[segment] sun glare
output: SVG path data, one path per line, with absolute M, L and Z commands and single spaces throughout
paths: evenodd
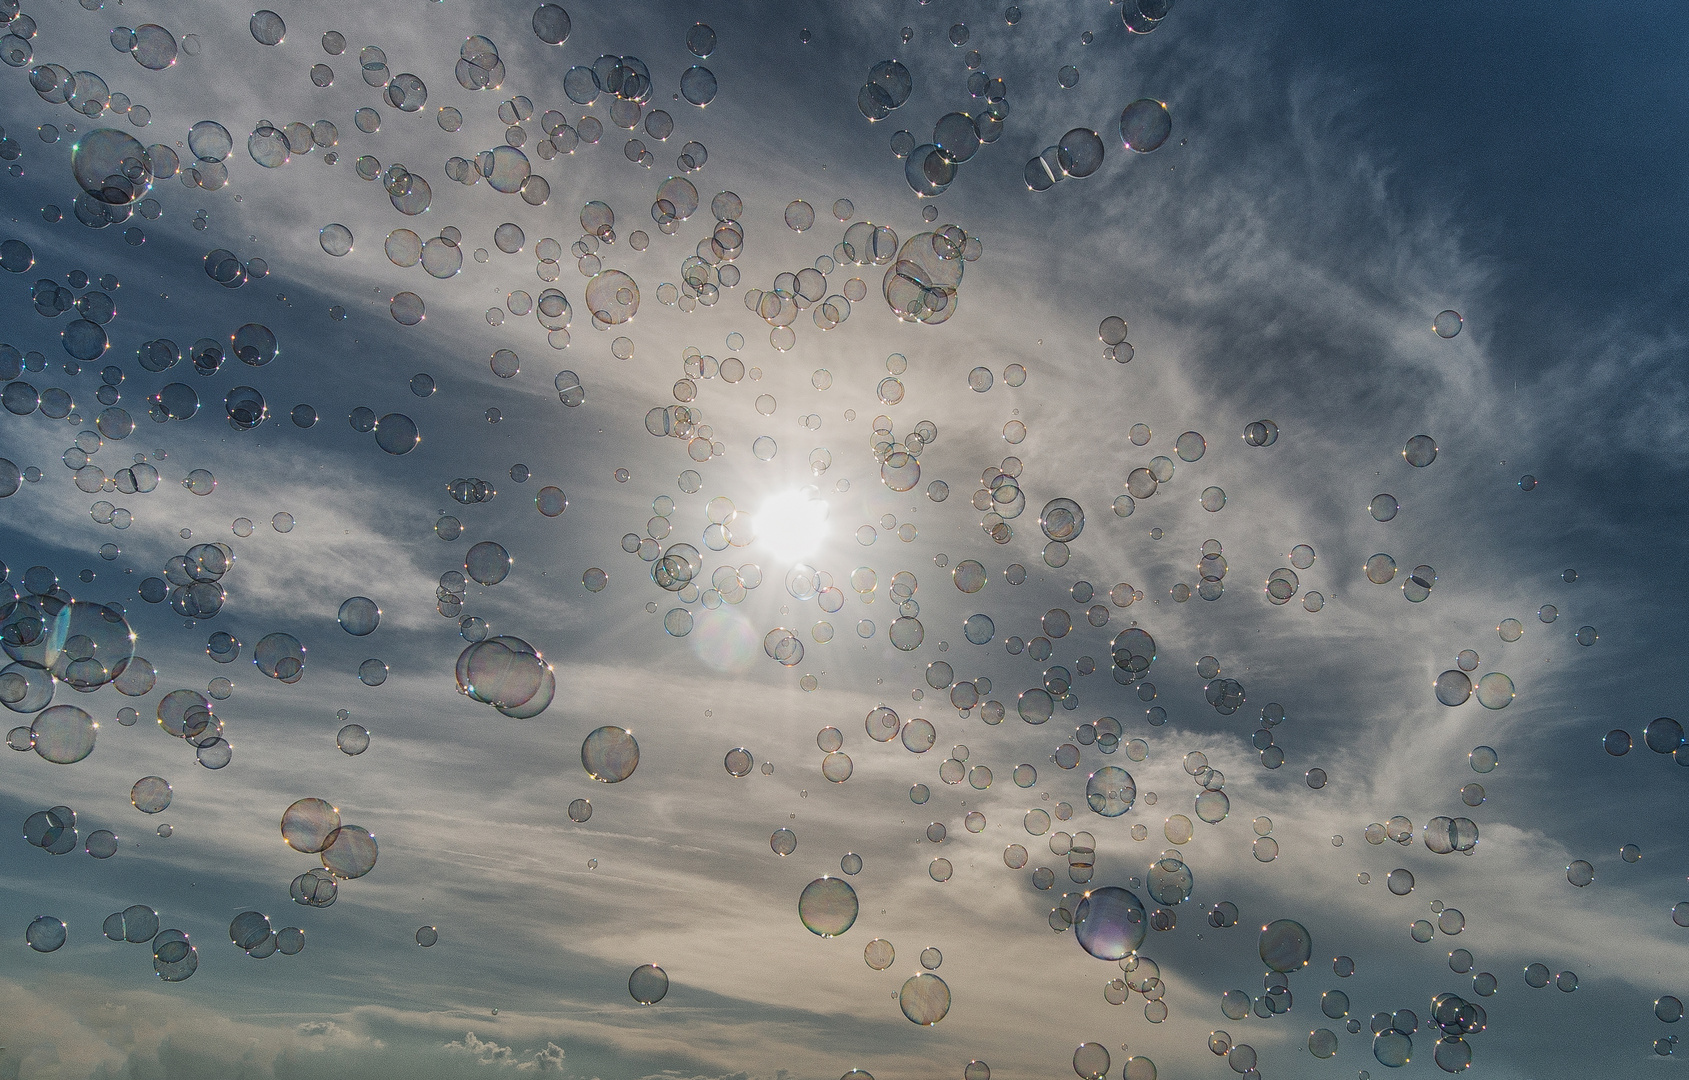
M 814 497 L 813 489 L 798 489 L 775 494 L 763 503 L 755 518 L 758 540 L 774 557 L 787 562 L 796 562 L 813 554 L 825 538 L 828 530 L 828 504 Z

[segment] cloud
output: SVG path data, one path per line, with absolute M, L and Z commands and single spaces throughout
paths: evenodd
M 384 1049 L 386 1045 L 381 1039 L 357 1033 L 346 1028 L 332 1020 L 324 1020 L 302 1022 L 293 1030 L 310 1041 L 306 1046 L 313 1049 L 338 1048 L 356 1048 L 378 1050 Z
M 564 1067 L 565 1053 L 563 1049 L 554 1043 L 548 1042 L 543 1049 L 535 1052 L 531 1061 L 525 1064 L 533 1067 L 542 1072 L 561 1072 Z
M 442 1048 L 447 1051 L 473 1057 L 480 1065 L 495 1065 L 514 1068 L 523 1071 L 560 1072 L 564 1069 L 565 1049 L 548 1040 L 544 1048 L 524 1054 L 509 1046 L 503 1046 L 492 1040 L 479 1038 L 473 1031 L 467 1031 L 463 1039 L 449 1042 Z

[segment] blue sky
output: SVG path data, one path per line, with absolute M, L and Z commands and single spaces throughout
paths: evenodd
M 1685 563 L 1672 495 L 1685 472 L 1680 13 L 1656 4 L 1569 19 L 1524 5 L 1178 5 L 1151 35 L 1128 36 L 1116 5 L 1024 2 L 1013 26 L 997 4 L 575 6 L 561 47 L 535 38 L 531 11 L 407 0 L 338 13 L 281 5 L 285 40 L 259 45 L 245 9 L 136 2 L 93 11 L 60 2 L 34 10 L 33 61 L 0 75 L 0 124 L 22 152 L 1 182 L 4 238 L 27 243 L 35 265 L 0 282 L 0 340 L 45 358 L 16 381 L 70 392 L 72 417 L 0 414 L 0 457 L 41 474 L 0 502 L 0 551 L 12 589 L 42 565 L 77 599 L 120 603 L 159 681 L 144 698 L 56 689 L 101 722 L 94 753 L 67 767 L 26 752 L 0 758 L 0 821 L 69 804 L 81 831 L 119 835 L 113 859 L 0 843 L 0 1077 L 499 1076 L 547 1071 L 584 1079 L 960 1075 L 976 1059 L 1000 1078 L 1065 1074 L 1081 1042 L 1153 1061 L 1161 1076 L 1233 1075 L 1207 1045 L 1216 1029 L 1257 1050 L 1261 1076 L 1381 1076 L 1370 1019 L 1413 1010 L 1413 1072 L 1434 1074 L 1431 997 L 1454 992 L 1486 1009 L 1473 1067 L 1507 1079 L 1673 1069 L 1655 999 L 1688 992 L 1689 939 L 1670 911 L 1689 896 L 1674 809 L 1687 772 L 1641 745 L 1644 726 L 1673 710 Z M 835 252 L 835 199 L 904 240 L 952 222 L 981 243 L 943 325 L 897 322 L 876 266 L 831 268 L 826 293 L 866 292 L 832 331 L 800 312 L 785 352 L 743 298 Z M 1132 888 L 1174 847 L 1196 886 L 1141 950 L 1159 964 L 1166 1013 L 1104 998 L 1120 967 L 1086 955 L 1050 912 L 1084 888 L 1025 814 L 1069 804 L 1050 830 L 1095 836 L 1095 885 Z M 94 231 L 75 220 L 71 146 L 108 125 L 188 154 L 188 128 L 211 118 L 234 137 L 222 190 L 157 181 L 158 214 Z M 458 693 L 452 667 L 475 633 L 437 610 L 436 586 L 483 540 L 510 552 L 508 578 L 465 588 L 462 612 L 533 644 L 555 671 L 556 700 L 535 719 L 511 719 Z M 1005 127 L 936 199 L 916 199 L 890 142 L 967 109 L 968 52 L 1007 86 Z M 844 593 L 836 614 L 785 588 L 791 563 L 760 541 L 712 551 L 708 500 L 732 499 L 741 540 L 768 499 L 812 484 L 829 527 L 809 560 Z M 378 837 L 380 860 L 322 910 L 293 903 L 288 883 L 318 862 L 279 843 L 281 811 L 314 795 Z M 563 72 L 607 54 L 641 58 L 675 130 L 662 142 L 564 97 Z M 762 584 L 724 605 L 662 592 L 622 537 L 647 535 L 666 497 L 675 542 Z M 144 454 L 163 479 L 151 494 L 84 493 L 60 459 L 93 422 L 106 364 L 137 427 L 90 459 L 111 475 Z M 658 299 L 711 232 L 710 197 L 729 189 L 743 200 L 742 281 L 690 313 Z M 71 373 L 56 321 L 35 313 L 33 286 L 115 275 L 109 351 Z M 500 102 L 530 97 L 525 149 L 551 188 L 544 205 L 447 179 L 445 162 L 505 143 Z M 609 203 L 617 239 L 596 254 L 640 287 L 633 321 L 595 330 L 573 253 L 587 200 Z M 227 677 L 228 768 L 210 771 L 152 722 L 162 694 Z M 136 590 L 195 543 L 232 548 L 223 611 L 190 624 Z M 1285 1015 L 1227 1019 L 1222 993 L 1263 994 L 1259 927 L 1289 917 L 1314 940 Z M 247 322 L 270 327 L 281 351 L 269 366 L 147 372 L 134 359 L 143 341 L 223 339 Z M 161 983 L 145 946 L 107 942 L 100 923 L 129 904 L 148 904 L 199 949 L 192 979 Z M 99 74 L 152 117 L 82 117 L 33 93 L 27 72 L 45 61 Z M 858 922 L 831 940 L 803 928 L 797 896 L 857 852 Z M 1098 173 L 1029 193 L 1025 162 L 1077 126 L 1097 130 L 1108 150 Z M 1363 838 L 1390 817 L 1469 816 L 1482 832 L 1470 857 Z M 1517 688 L 1505 709 L 1438 705 L 1431 685 L 1466 648 Z M 330 119 L 340 142 L 265 170 L 244 145 L 257 124 Z M 461 272 L 441 281 L 383 255 L 392 229 L 436 237 L 460 229 Z M 954 1004 L 934 1027 L 911 1025 L 894 999 L 931 945 Z M 248 909 L 307 932 L 303 952 L 252 960 L 228 941 L 228 921 Z M 613 786 L 585 775 L 580 742 L 607 723 L 635 733 L 639 768 Z M 890 491 L 874 454 L 876 415 L 901 439 L 930 420 L 916 488 Z M 148 23 L 199 42 L 163 72 L 112 51 L 111 28 Z M 1027 509 L 995 545 L 971 499 L 1014 456 Z M 703 464 L 644 424 L 680 392 L 722 446 Z M 1110 640 L 1133 624 L 1156 639 L 1151 698 L 1110 680 Z M 361 154 L 426 178 L 433 205 L 411 218 L 352 170 Z M 1173 841 L 1200 788 L 1181 764 L 1196 750 L 1222 774 L 1230 816 Z M 874 125 L 855 105 L 872 65 L 894 57 L 912 73 L 909 101 Z M 1173 137 L 1150 155 L 1120 147 L 1120 109 L 1145 96 L 1168 103 Z M 362 46 L 427 84 L 423 110 L 405 114 L 358 77 Z M 1000 727 L 958 712 L 926 674 L 940 660 L 1008 708 Z M 546 109 L 603 123 L 602 139 L 548 162 L 535 153 Z M 1085 777 L 1106 764 L 1131 771 L 1139 800 L 1115 820 L 1086 810 Z M 470 34 L 491 38 L 507 72 L 499 89 L 466 91 L 452 72 Z M 1064 566 L 1047 565 L 1038 509 L 1072 498 L 1086 520 Z M 880 704 L 937 729 L 926 753 L 869 739 L 862 719 Z M 347 421 L 356 407 L 413 418 L 421 444 L 393 457 Z M 269 633 L 292 633 L 308 650 L 298 683 L 272 681 L 248 661 Z M 914 574 L 922 645 L 906 653 L 889 644 L 897 572 Z M 510 294 L 561 288 L 574 311 L 565 349 Z M 664 236 L 650 207 L 670 175 L 694 182 L 702 207 Z M 1034 727 L 1014 707 L 1062 667 L 1074 704 Z M 203 404 L 194 419 L 155 425 L 145 402 L 170 381 L 190 384 Z M 225 290 L 202 269 L 214 248 L 267 262 L 268 276 Z M 1178 601 L 1210 539 L 1229 564 L 1223 596 Z M 1264 585 L 1299 543 L 1316 552 L 1288 605 L 1269 604 Z M 270 417 L 247 432 L 224 423 L 223 398 L 239 384 L 261 391 Z M 1126 475 L 1163 454 L 1173 479 L 1118 517 Z M 1042 663 L 1004 643 L 1037 638 L 1054 608 L 1077 624 Z M 334 621 L 342 601 L 361 594 L 383 609 L 376 632 L 353 638 Z M 854 767 L 843 784 L 823 778 L 816 733 L 834 726 Z M 1206 704 L 1203 657 L 1247 694 L 1235 715 Z M 1084 741 L 1102 716 L 1148 746 L 1143 761 Z M 127 793 L 146 774 L 172 782 L 171 807 L 144 817 Z M 1097 324 L 1114 314 L 1130 323 L 1131 364 L 1104 359 Z M 676 98 L 689 65 L 710 67 L 721 90 L 705 109 Z M 747 371 L 680 387 L 688 347 Z M 661 1003 L 633 1002 L 627 975 L 655 962 L 671 979 Z M 65 946 L 38 954 L 24 932 L 42 914 L 68 924 Z M 1283 767 L 1264 768 L 1257 719 L 1275 702 Z M 985 790 L 939 778 L 949 756 L 992 770 Z M 1445 905 L 1464 914 L 1459 936 L 1409 937 Z M 446 489 L 458 477 L 489 480 L 494 499 L 460 506 Z M 1526 985 L 1530 963 L 1577 975 L 1575 992 Z M 219 629 L 242 640 L 238 664 L 213 664 L 204 641 Z M 1422 563 L 1437 574 L 1429 599 L 1409 604 L 1400 583 Z M 805 644 L 791 668 L 763 654 L 778 627 Z M 950 570 L 972 558 L 989 572 L 978 594 L 957 591 Z M 427 319 L 400 326 L 388 309 L 402 290 L 422 298 Z M 1320 1012 L 1321 992 L 1343 990 L 1359 1033 Z M 1239 433 L 1264 418 L 1281 430 L 1272 447 L 1247 447 Z M 555 282 L 535 275 L 542 238 L 563 248 Z M 335 748 L 346 721 L 372 732 L 361 756 Z M 684 47 L 700 19 L 720 40 L 703 60 Z M 1439 444 L 1426 469 L 1402 460 L 1414 434 Z M 683 174 L 675 159 L 689 139 L 708 147 L 703 168 Z M 119 531 L 88 512 L 102 498 L 134 515 Z M 349 227 L 351 254 L 326 255 L 319 230 Z M 1381 552 L 1402 572 L 1374 586 L 1362 566 Z M 862 961 L 871 938 L 896 946 L 884 972 Z M 587 392 L 568 408 L 552 381 L 566 369 Z M 535 511 L 546 485 L 568 493 L 561 516 Z M 986 646 L 961 633 L 976 612 L 996 623 Z M 1309 1054 L 1313 1029 L 1337 1032 L 1336 1057 Z M 735 779 L 721 762 L 737 746 L 759 767 Z M 1636 740 L 1624 758 L 1601 752 L 1609 728 Z M 1466 319 L 1448 341 L 1430 329 L 1445 308 Z M 1199 461 L 1174 454 L 1183 431 L 1206 438 Z M 804 233 L 782 219 L 797 198 L 815 211 Z M 525 233 L 515 255 L 492 242 L 506 221 Z M 181 487 L 194 468 L 217 476 L 207 497 Z M 495 349 L 519 354 L 514 378 L 488 369 Z M 1402 506 L 1388 523 L 1367 512 L 1381 492 Z M 1222 900 L 1240 909 L 1236 927 L 1207 925 Z M 869 603 L 849 583 L 859 566 L 878 579 Z M 688 635 L 664 632 L 670 609 L 691 611 Z M 372 657 L 390 670 L 376 688 L 357 678 Z M 895 372 L 905 396 L 888 406 L 875 393 Z M 1475 746 L 1498 751 L 1494 772 L 1469 766 Z M 1587 888 L 1567 882 L 1571 860 L 1593 864 Z M 1107 600 L 1118 582 L 1143 593 L 1129 608 Z

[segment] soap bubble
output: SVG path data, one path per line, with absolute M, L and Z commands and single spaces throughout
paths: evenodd
M 636 1001 L 645 1005 L 655 1004 L 665 997 L 669 989 L 670 983 L 669 978 L 663 969 L 653 964 L 647 964 L 633 970 L 628 981 L 629 995 Z
M 1120 130 L 1124 147 L 1140 153 L 1149 153 L 1163 145 L 1170 135 L 1172 123 L 1169 111 L 1165 103 L 1152 99 L 1140 99 L 1126 106 L 1120 117 Z
M 1147 924 L 1144 905 L 1136 895 L 1127 890 L 1110 886 L 1091 891 L 1079 904 L 1075 911 L 1073 924 L 1076 938 L 1086 952 L 1100 959 L 1119 960 L 1135 952 L 1145 939 Z
M 1270 970 L 1289 973 L 1306 966 L 1311 956 L 1311 937 L 1305 927 L 1296 921 L 1282 919 L 1271 922 L 1262 929 L 1259 942 L 1259 951 L 1262 960 Z
M 639 746 L 631 733 L 612 724 L 595 729 L 583 742 L 581 752 L 582 765 L 589 776 L 604 783 L 617 783 L 630 777 L 639 764 Z
M 920 1026 L 931 1026 L 942 1020 L 949 1010 L 951 1003 L 951 994 L 948 986 L 942 978 L 929 972 L 923 972 L 906 980 L 899 994 L 900 1009 L 910 1021 Z
M 818 936 L 831 937 L 843 934 L 853 925 L 858 915 L 859 903 L 855 891 L 849 883 L 839 878 L 823 877 L 810 882 L 801 893 L 798 904 L 799 917 L 805 927 Z

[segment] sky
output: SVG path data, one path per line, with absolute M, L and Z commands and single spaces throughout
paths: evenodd
M 559 1076 L 584 1080 L 775 1080 L 1254 1075 L 1323 1078 L 1439 1074 L 1438 1051 L 1505 1080 L 1663 1073 L 1678 1067 L 1672 1003 L 1689 995 L 1689 888 L 1680 816 L 1689 749 L 1671 753 L 1687 565 L 1675 494 L 1689 472 L 1684 310 L 1682 12 L 1642 3 L 1575 20 L 1526 5 L 1177 4 L 1140 34 L 1107 2 L 952 3 L 572 5 L 561 45 L 536 36 L 533 6 L 385 0 L 345 11 L 282 3 L 280 42 L 247 7 L 53 1 L 23 6 L 0 91 L 0 343 L 0 553 L 7 634 L 55 597 L 118 607 L 154 686 L 53 687 L 99 726 L 87 757 L 59 765 L 35 710 L 11 712 L 0 797 L 0 1080 Z M 196 165 L 188 131 L 205 120 L 228 131 L 227 184 L 159 175 L 103 229 L 79 222 L 73 148 L 109 128 Z M 289 885 L 324 859 L 283 842 L 283 811 L 313 797 L 374 836 L 380 856 L 323 908 L 295 903 Z M 933 196 L 912 191 L 893 133 L 925 145 L 946 113 L 985 114 L 969 72 L 1003 79 L 1003 127 Z M 883 226 L 958 285 L 947 321 L 900 321 L 886 295 L 899 264 L 835 265 L 854 222 Z M 1134 974 L 1084 951 L 1070 925 L 1088 889 L 1127 889 L 1153 914 Z M 206 543 L 232 551 L 220 612 L 190 619 L 141 595 L 172 559 Z M 605 56 L 637 58 L 652 82 L 633 131 L 564 93 L 565 73 Z M 454 671 L 469 649 L 516 680 L 547 666 L 556 696 L 535 717 L 510 717 L 461 690 Z M 198 969 L 164 982 L 148 944 L 107 941 L 105 918 L 137 904 L 189 938 Z M 745 302 L 808 266 L 824 272 L 836 327 L 805 302 L 787 341 Z M 206 695 L 233 756 L 225 767 L 157 723 L 161 700 L 177 689 Z M 674 296 L 717 228 L 711 198 L 736 193 L 743 249 L 712 271 L 713 304 Z M 549 194 L 452 181 L 447 161 L 518 143 Z M 1031 192 L 1027 162 L 1077 129 L 1101 137 L 1101 168 Z M 860 910 L 836 937 L 805 928 L 798 897 L 822 876 L 848 881 Z M 126 96 L 82 115 L 32 89 L 31 71 L 53 62 Z M 594 779 L 583 743 L 605 726 L 632 733 L 638 765 L 619 783 Z M 857 106 L 871 68 L 892 59 L 910 73 L 908 100 L 874 123 Z M 336 139 L 267 169 L 260 128 L 323 120 Z M 1147 153 L 1122 145 L 1121 111 L 1144 99 L 1166 104 L 1172 135 Z M 179 43 L 175 64 L 151 71 L 113 45 L 114 28 L 148 25 Z M 1307 933 L 1309 961 L 1278 979 L 1263 961 L 1262 929 L 1283 919 Z M 102 318 L 107 348 L 76 360 L 77 310 L 42 316 L 43 280 Z M 1087 808 L 1086 780 L 1105 766 L 1130 772 L 1136 801 L 1114 819 Z M 75 810 L 76 847 L 53 856 L 16 827 L 53 806 Z M 1113 677 L 1115 636 L 1134 626 L 1153 636 L 1154 663 L 1130 686 Z M 1432 999 L 1446 993 L 1482 1007 L 1482 1028 L 1441 1046 Z M 591 301 L 614 270 L 636 283 L 637 312 L 600 330 Z M 496 46 L 503 81 L 471 91 L 454 74 L 473 34 Z M 431 204 L 409 217 L 354 162 L 425 180 Z M 427 88 L 414 113 L 389 104 L 364 47 Z M 402 228 L 462 268 L 441 278 L 385 254 Z M 269 634 L 304 646 L 300 678 L 284 683 L 252 663 Z M 952 1004 L 930 1025 L 906 1017 L 899 991 L 943 979 Z M 654 202 L 671 176 L 693 184 L 701 205 L 665 234 Z M 229 924 L 253 911 L 291 948 L 248 957 Z M 1425 830 L 1439 816 L 1477 825 L 1470 853 L 1434 854 Z M 685 404 L 708 436 L 653 438 L 647 413 Z M 1084 526 L 1062 549 L 1039 527 L 1056 499 L 1081 506 Z M 273 362 L 242 364 L 230 337 L 252 323 L 275 335 Z M 1462 656 L 1499 696 L 1441 705 Z M 193 391 L 197 415 L 155 422 L 148 403 L 173 383 Z M 509 555 L 494 584 L 454 579 L 484 542 Z M 600 139 L 542 154 L 547 110 Z M 548 333 L 528 308 L 549 287 L 569 301 L 568 331 Z M 263 396 L 263 422 L 239 431 L 224 406 L 237 386 Z M 218 249 L 265 273 L 228 289 L 205 269 Z M 374 632 L 351 635 L 337 615 L 356 596 L 380 607 Z M 589 200 L 611 208 L 614 234 L 577 249 Z M 169 781 L 170 805 L 145 815 L 130 793 L 148 775 Z M 1168 858 L 1190 876 L 1188 898 L 1151 896 Z M 971 258 L 938 260 L 931 231 L 958 228 Z M 170 339 L 184 359 L 154 373 L 136 349 Z M 421 438 L 384 449 L 354 410 Z M 45 676 L 20 648 L 0 695 Z M 157 490 L 116 491 L 118 473 L 145 460 Z M 629 990 L 644 964 L 669 980 L 654 1004 Z M 1120 502 L 1136 469 L 1163 470 L 1155 494 Z M 698 65 L 719 87 L 702 107 L 680 96 Z M 1225 560 L 1220 595 L 1198 594 L 1205 552 Z M 230 354 L 207 376 L 187 356 L 201 338 Z M 842 782 L 822 773 L 831 728 L 851 766 Z M 910 726 L 884 744 L 868 728 L 882 706 Z M 1195 812 L 1205 782 L 1229 801 L 1215 824 Z M 1089 880 L 1066 853 L 1077 833 L 1095 840 Z M 133 433 L 96 438 L 106 408 L 125 410 Z M 1022 720 L 1045 687 L 1061 699 L 1045 724 Z M 207 653 L 219 631 L 241 643 L 232 664 Z M 463 479 L 497 490 L 481 503 L 453 499 Z M 369 731 L 361 754 L 336 744 L 348 724 Z M 692 590 L 658 587 L 664 568 L 695 575 Z M 1408 463 L 1415 435 L 1435 441 L 1434 461 Z M 1379 835 L 1395 816 L 1413 823 L 1406 844 Z M 876 939 L 896 950 L 883 971 L 865 962 Z M 1399 569 L 1381 585 L 1365 569 L 1382 554 Z M 478 644 L 503 634 L 540 660 Z M 1130 341 L 1104 354 L 1111 315 Z

